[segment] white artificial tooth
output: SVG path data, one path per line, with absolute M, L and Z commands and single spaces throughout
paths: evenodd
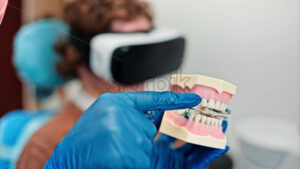
M 225 111 L 227 107 L 227 105 L 223 103 L 222 106 L 222 107 L 221 111 L 224 112 L 225 112 Z
M 220 107 L 220 109 L 223 113 L 225 111 L 224 106 L 225 108 L 225 104 L 223 102 Z
M 214 119 L 214 126 L 218 126 L 218 119 Z
M 215 107 L 216 110 L 221 110 L 221 105 L 220 101 L 217 101 Z
M 215 124 L 215 120 L 216 119 L 212 118 L 211 125 L 214 126 Z
M 207 103 L 208 104 L 206 99 L 204 97 L 201 102 L 201 106 L 206 107 L 207 107 Z
M 211 125 L 212 119 L 211 117 L 208 117 L 206 121 L 207 125 Z
M 224 104 L 223 112 L 225 112 L 227 108 L 227 106 L 228 105 Z
M 211 125 L 214 126 L 215 126 L 215 120 L 216 119 L 212 118 Z
M 205 124 L 207 117 L 203 115 L 202 115 L 201 119 L 201 123 Z
M 223 120 L 219 119 L 218 121 L 218 125 L 221 126 L 222 126 L 222 124 Z
M 193 120 L 196 114 L 195 112 L 191 111 L 190 112 L 189 119 L 192 120 Z
M 200 119 L 201 119 L 201 115 L 200 114 L 196 114 L 195 117 L 194 121 L 197 123 L 199 123 Z
M 215 107 L 215 102 L 212 98 L 208 103 L 208 107 L 212 109 L 216 108 Z

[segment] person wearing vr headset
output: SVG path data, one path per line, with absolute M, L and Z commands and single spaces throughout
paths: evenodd
M 137 0 L 75 0 L 67 3 L 64 11 L 65 19 L 68 24 L 54 19 L 43 19 L 25 26 L 18 32 L 15 41 L 14 63 L 21 78 L 32 84 L 44 86 L 58 86 L 64 84 L 68 79 L 79 78 L 82 85 L 82 90 L 59 110 L 41 110 L 36 112 L 16 111 L 7 114 L 0 122 L 0 168 L 34 169 L 41 168 L 70 168 L 74 169 L 87 168 L 132 168 L 136 169 L 149 168 L 186 168 L 190 169 L 205 168 L 214 160 L 228 151 L 228 147 L 224 150 L 208 148 L 191 144 L 185 144 L 180 147 L 173 146 L 175 139 L 165 135 L 161 135 L 155 139 L 164 110 L 182 109 L 196 106 L 201 102 L 201 98 L 194 94 L 180 94 L 172 92 L 143 92 L 140 84 L 145 81 L 178 69 L 182 61 L 184 48 L 184 38 L 174 29 L 154 28 L 152 21 L 152 14 L 147 3 Z

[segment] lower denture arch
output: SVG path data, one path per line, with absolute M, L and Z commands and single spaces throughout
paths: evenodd
M 182 128 L 184 128 L 189 131 L 189 132 L 199 136 L 214 137 L 212 138 L 223 140 L 225 139 L 225 137 L 222 131 L 222 127 L 220 126 L 216 126 L 208 125 L 200 123 L 197 123 L 192 120 L 187 119 L 182 116 L 177 115 L 174 111 L 168 111 L 166 112 L 165 113 L 165 118 L 173 123 L 173 124 Z

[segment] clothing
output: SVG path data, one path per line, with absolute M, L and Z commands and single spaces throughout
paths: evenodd
M 51 111 L 40 110 L 35 112 L 31 111 L 14 111 L 9 113 L 3 117 L 0 121 L 0 168 L 9 169 L 15 168 L 15 164 L 19 157 L 26 144 L 33 134 L 37 131 L 50 120 L 52 119 L 55 114 Z
M 38 169 L 42 168 L 51 155 L 55 147 L 72 127 L 81 115 L 83 111 L 87 109 L 96 99 L 85 92 L 78 80 L 67 84 L 66 93 L 66 98 L 72 102 L 65 105 L 60 111 L 56 110 L 23 111 L 25 110 L 16 111 L 9 113 L 0 120 L 0 169 L 10 169 L 16 168 L 29 169 Z
M 58 145 L 62 139 L 68 132 L 73 126 L 81 115 L 82 111 L 72 104 L 70 103 L 63 108 L 61 112 L 34 134 L 28 142 L 23 151 L 17 163 L 16 168 L 19 169 L 42 169 L 46 162 L 50 157 L 56 145 Z

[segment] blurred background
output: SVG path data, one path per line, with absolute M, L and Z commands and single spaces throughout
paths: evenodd
M 299 107 L 300 103 L 299 96 L 300 60 L 299 45 L 300 31 L 299 23 L 300 19 L 299 9 L 300 5 L 299 0 L 229 0 L 225 1 L 219 0 L 211 0 L 207 1 L 191 0 L 180 1 L 168 0 L 148 0 L 154 4 L 158 23 L 170 25 L 178 27 L 184 32 L 188 39 L 188 45 L 187 58 L 183 68 L 182 72 L 187 73 L 195 73 L 220 78 L 233 83 L 238 87 L 237 94 L 232 100 L 229 106 L 233 112 L 229 124 L 228 137 L 231 148 L 231 152 L 238 162 L 243 150 L 239 144 L 240 137 L 242 131 L 235 130 L 248 121 L 257 121 L 262 119 L 264 126 L 277 130 L 278 125 L 283 123 L 295 126 L 292 130 L 285 129 L 285 131 L 298 135 L 289 143 L 295 147 L 294 151 L 299 155 L 299 131 L 300 127 L 299 123 L 300 113 Z M 278 137 L 285 137 L 278 128 Z M 256 151 L 257 158 L 265 159 Z M 260 135 L 255 131 L 251 131 L 261 137 L 269 134 Z M 247 166 L 246 168 L 260 168 L 257 166 Z M 279 140 L 271 138 L 272 142 L 280 142 Z M 299 158 L 296 163 L 298 168 L 300 167 Z M 249 122 L 250 127 L 254 123 Z M 290 168 L 284 167 L 276 166 L 279 168 Z M 244 139 L 249 140 L 246 135 Z M 248 131 L 248 127 L 244 131 Z M 281 120 L 274 120 L 278 118 Z
M 300 51 L 299 0 L 211 0 L 207 1 L 199 0 L 186 0 L 182 1 L 166 0 L 147 0 L 154 6 L 156 25 L 167 25 L 177 27 L 185 34 L 188 40 L 188 46 L 185 62 L 182 69 L 182 73 L 193 73 L 220 78 L 233 83 L 238 86 L 238 90 L 229 107 L 232 109 L 233 113 L 229 122 L 228 138 L 231 149 L 229 154 L 233 160 L 236 168 L 273 168 L 265 164 L 253 162 L 259 158 L 270 163 L 281 165 L 285 168 L 289 165 L 299 167 L 299 126 L 300 112 L 299 108 L 300 100 L 300 78 Z M 47 16 L 61 17 L 62 0 L 11 0 L 6 15 L 0 29 L 0 64 L 1 68 L 0 75 L 0 115 L 15 109 L 35 109 L 39 106 L 32 91 L 27 85 L 21 83 L 16 76 L 11 60 L 12 56 L 12 47 L 13 37 L 22 24 Z M 257 134 L 253 137 L 262 137 L 257 139 L 252 139 L 251 133 Z M 290 147 L 285 147 L 287 140 L 289 140 Z M 261 136 L 258 131 L 266 129 Z M 257 156 L 259 150 L 263 152 L 261 156 Z M 270 138 L 263 137 L 270 132 Z M 262 126 L 257 130 L 252 126 Z M 269 141 L 275 144 L 268 145 Z M 271 154 L 272 158 L 267 157 Z M 278 156 L 274 157 L 277 152 Z M 291 133 L 286 135 L 283 133 Z

